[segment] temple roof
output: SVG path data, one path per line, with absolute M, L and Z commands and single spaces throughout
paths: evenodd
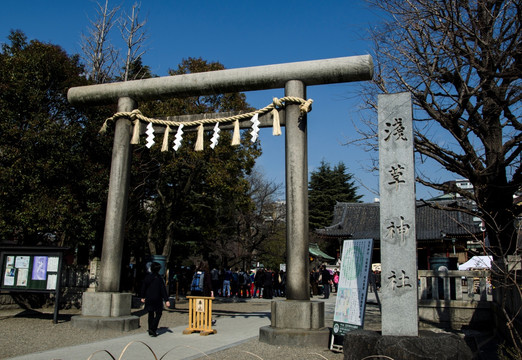
M 459 211 L 450 211 L 433 208 L 429 204 L 447 207 L 453 207 L 457 205 L 457 200 L 441 200 L 436 202 L 422 201 L 416 202 L 416 237 L 418 241 L 440 239 L 445 235 L 446 238 L 461 238 L 482 235 L 480 228 L 480 222 L 475 221 L 472 215 Z M 323 237 L 328 237 L 362 239 L 371 238 L 376 240 L 380 239 L 380 203 L 342 203 L 340 202 L 335 205 L 334 212 L 334 217 L 331 226 L 321 229 L 316 230 L 317 234 Z
M 320 250 L 320 249 L 317 243 L 310 243 L 309 246 L 309 253 L 318 258 L 320 258 L 326 260 L 332 260 L 336 259 L 332 257 Z

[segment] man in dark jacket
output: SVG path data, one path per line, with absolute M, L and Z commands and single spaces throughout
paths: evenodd
M 323 266 L 322 264 L 321 271 L 321 282 L 323 286 L 324 299 L 329 299 L 330 289 L 331 275 L 329 271 L 324 264 Z
M 263 298 L 268 299 L 272 299 L 273 295 L 273 274 L 271 270 L 272 269 L 267 268 L 264 273 Z
M 141 302 L 145 304 L 145 309 L 148 313 L 148 332 L 150 336 L 154 337 L 158 336 L 157 331 L 160 319 L 161 318 L 164 304 L 168 307 L 170 307 L 170 303 L 168 300 L 168 296 L 164 280 L 159 274 L 161 267 L 160 263 L 154 262 L 150 266 L 151 271 L 144 279 L 141 290 Z

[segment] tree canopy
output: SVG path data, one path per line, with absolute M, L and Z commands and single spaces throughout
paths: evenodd
M 259 145 L 244 138 L 239 146 L 230 146 L 231 134 L 227 131 L 221 131 L 218 145 L 213 149 L 206 145 L 203 151 L 194 151 L 196 133 L 185 132 L 181 147 L 175 152 L 161 153 L 158 146 L 149 150 L 142 145 L 135 146 L 133 168 L 131 206 L 132 226 L 140 226 L 142 232 L 130 231 L 129 236 L 148 240 L 149 252 L 169 256 L 172 252 L 176 261 L 187 260 L 189 256 L 197 254 L 206 259 L 214 257 L 225 262 L 236 257 L 235 253 L 229 251 L 229 243 L 237 238 L 237 216 L 254 210 L 252 200 L 248 195 L 249 187 L 247 179 L 260 153 Z M 140 110 L 148 116 L 155 117 L 229 111 L 250 110 L 243 94 L 233 93 L 149 102 L 140 105 Z M 217 62 L 208 62 L 199 58 L 187 58 L 176 69 L 168 71 L 171 76 L 190 73 L 225 69 L 223 65 Z M 139 213 L 142 220 L 136 220 Z
M 41 43 L 35 40 L 28 42 L 26 36 L 20 31 L 12 31 L 8 38 L 10 43 L 3 44 L 0 56 L 0 134 L 0 235 L 3 239 L 25 245 L 48 244 L 52 242 L 59 245 L 84 244 L 94 241 L 99 224 L 98 216 L 102 213 L 100 203 L 105 192 L 100 182 L 100 174 L 106 175 L 105 165 L 108 159 L 90 146 L 99 144 L 90 137 L 93 128 L 85 115 L 69 105 L 66 98 L 67 89 L 72 86 L 86 85 L 86 80 L 82 75 L 83 69 L 77 56 L 68 56 L 59 46 Z
M 10 43 L 4 44 L 0 56 L 0 113 L 2 117 L 0 147 L 0 235 L 4 239 L 22 245 L 50 244 L 94 249 L 92 256 L 99 254 L 102 243 L 112 142 L 112 136 L 97 134 L 102 122 L 115 111 L 115 106 L 77 109 L 67 102 L 66 93 L 69 87 L 89 84 L 78 56 L 69 56 L 59 46 L 28 40 L 22 32 L 16 31 L 9 36 Z M 230 146 L 231 133 L 222 130 L 219 145 L 213 149 L 206 146 L 203 152 L 194 151 L 195 135 L 187 130 L 178 152 L 160 152 L 159 146 L 148 149 L 142 145 L 133 146 L 132 175 L 125 250 L 127 256 L 142 258 L 148 253 L 169 255 L 174 252 L 174 261 L 189 261 L 190 256 L 199 255 L 207 259 L 214 257 L 225 263 L 237 257 L 237 251 L 231 251 L 233 240 L 237 245 L 246 230 L 239 225 L 240 217 L 256 211 L 249 179 L 256 158 L 262 153 L 258 144 L 244 138 L 239 146 Z M 152 117 L 250 109 L 243 94 L 236 93 L 142 103 L 139 110 Z M 222 64 L 189 57 L 171 72 L 172 76 L 192 72 L 224 69 Z M 137 59 L 129 68 L 129 73 L 152 78 L 150 70 Z

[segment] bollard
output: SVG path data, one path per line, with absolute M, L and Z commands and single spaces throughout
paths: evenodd
M 215 297 L 191 296 L 186 296 L 189 301 L 189 324 L 187 328 L 183 331 L 183 334 L 190 334 L 194 332 L 200 332 L 200 335 L 204 336 L 217 333 L 217 331 L 211 328 L 212 322 L 212 301 Z
M 169 296 L 169 301 L 170 305 L 169 309 L 175 309 L 176 299 L 177 298 L 173 296 Z

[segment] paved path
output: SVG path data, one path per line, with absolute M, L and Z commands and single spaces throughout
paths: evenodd
M 201 336 L 197 333 L 186 335 L 181 334 L 186 326 L 165 329 L 161 329 L 159 337 L 152 338 L 145 332 L 136 335 L 124 336 L 108 340 L 63 348 L 11 358 L 11 360 L 62 360 L 88 359 L 92 355 L 91 359 L 110 359 L 109 353 L 117 360 L 124 351 L 126 353 L 120 358 L 128 360 L 137 360 L 158 359 L 169 353 L 166 358 L 185 359 L 194 359 L 235 346 L 248 340 L 259 336 L 259 328 L 270 324 L 270 311 L 265 312 L 247 313 L 228 315 L 217 315 L 213 317 L 218 321 L 213 328 L 217 330 L 217 334 Z M 329 299 L 313 298 L 325 302 L 325 316 L 326 326 L 332 326 L 336 295 L 332 294 Z

